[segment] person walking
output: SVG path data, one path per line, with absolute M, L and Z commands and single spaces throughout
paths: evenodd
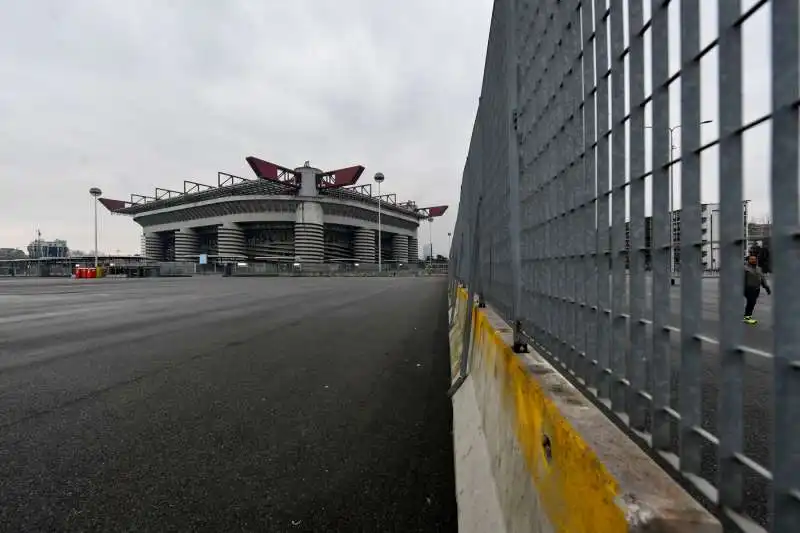
M 744 294 L 746 301 L 744 316 L 744 322 L 751 325 L 759 323 L 752 316 L 760 294 L 761 286 L 767 291 L 767 294 L 771 294 L 771 289 L 762 270 L 758 265 L 757 257 L 751 254 L 748 257 L 744 272 Z

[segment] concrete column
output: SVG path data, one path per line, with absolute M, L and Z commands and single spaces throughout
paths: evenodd
M 157 233 L 144 233 L 142 237 L 142 252 L 146 258 L 156 261 L 164 261 L 164 247 L 161 235 Z
M 417 237 L 409 237 L 408 253 L 409 255 L 409 262 L 416 263 L 419 259 L 419 246 Z
M 175 260 L 181 262 L 181 261 L 190 262 L 197 262 L 199 253 L 199 239 L 196 233 L 190 228 L 183 228 L 175 232 Z
M 376 256 L 376 234 L 374 230 L 365 228 L 357 228 L 354 233 L 354 250 L 356 260 L 363 263 L 374 263 L 377 261 Z
M 225 224 L 218 227 L 218 255 L 222 260 L 229 259 L 242 259 L 246 258 L 245 250 L 246 246 L 244 232 L 234 223 L 232 224 Z
M 400 263 L 409 263 L 409 240 L 408 236 L 395 234 L 392 238 L 392 244 L 393 260 Z
M 305 166 L 294 169 L 300 175 L 301 185 L 299 193 L 300 196 L 313 197 L 318 196 L 318 190 L 316 180 L 316 175 L 321 174 L 321 170 L 310 166 Z
M 296 219 L 294 232 L 295 250 L 295 257 L 297 261 L 308 263 L 321 263 L 324 259 L 324 237 L 323 214 L 322 208 L 317 202 L 304 202 L 298 206 L 296 213 Z

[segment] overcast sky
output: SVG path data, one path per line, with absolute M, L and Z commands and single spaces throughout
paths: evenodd
M 131 193 L 152 194 L 155 186 L 181 189 L 184 178 L 214 184 L 217 170 L 251 176 L 244 157 L 252 154 L 292 168 L 307 160 L 325 170 L 359 163 L 366 166 L 365 183 L 378 170 L 387 176 L 383 189 L 424 205 L 450 204 L 451 210 L 433 225 L 434 251 L 446 252 L 460 193 L 460 181 L 481 85 L 492 0 L 415 0 L 387 2 L 372 0 L 203 1 L 0 0 L 0 191 L 0 246 L 24 247 L 40 228 L 46 239 L 64 238 L 74 250 L 92 248 L 90 187 L 99 186 L 108 197 L 126 199 Z M 769 3 L 743 25 L 744 119 L 748 122 L 770 111 Z M 752 200 L 751 213 L 756 219 L 769 215 L 769 121 L 744 135 L 745 198 Z M 138 252 L 140 229 L 131 219 L 101 212 L 101 251 Z M 701 129 L 704 143 L 717 137 L 719 121 L 716 50 L 702 59 L 702 119 L 713 121 Z M 718 152 L 713 148 L 702 154 L 702 201 L 719 201 Z M 670 71 L 680 68 L 679 2 L 670 3 Z M 716 1 L 701 2 L 701 47 L 716 37 Z M 680 124 L 680 83 L 672 83 L 670 124 Z M 680 207 L 680 166 L 676 164 L 676 207 Z M 421 246 L 429 239 L 425 223 L 420 232 Z M 674 138 L 680 155 L 680 132 Z
M 461 177 L 481 84 L 492 0 L 410 0 L 387 2 L 371 0 L 203 1 L 0 0 L 0 213 L 0 247 L 25 247 L 39 227 L 45 239 L 65 238 L 73 249 L 92 249 L 90 186 L 99 186 L 107 197 L 126 199 L 132 193 L 151 194 L 155 186 L 181 189 L 184 178 L 214 184 L 217 170 L 251 177 L 243 158 L 252 154 L 292 168 L 307 160 L 324 170 L 360 163 L 368 168 L 362 180 L 369 181 L 376 170 L 386 174 L 383 190 L 425 205 L 451 204 L 451 210 L 433 225 L 435 251 L 444 250 L 455 219 Z M 140 227 L 129 218 L 101 213 L 101 251 L 138 252 Z M 427 243 L 426 227 L 419 240 Z
M 770 26 L 771 4 L 767 3 L 747 19 L 742 26 L 742 121 L 747 124 L 771 113 L 772 107 Z M 752 220 L 765 220 L 770 214 L 770 134 L 771 122 L 767 121 L 743 133 L 743 198 L 750 201 L 749 214 Z M 700 127 L 702 144 L 708 143 L 719 138 L 720 113 L 727 112 L 719 109 L 718 50 L 715 46 L 700 62 L 701 92 L 701 120 L 711 122 Z M 705 203 L 719 203 L 719 153 L 716 146 L 701 152 L 701 201 Z M 718 37 L 718 0 L 703 0 L 700 5 L 700 49 L 704 48 Z M 670 39 L 669 48 L 669 71 L 672 75 L 681 68 L 680 23 L 680 3 L 672 1 L 669 6 Z M 670 85 L 670 125 L 675 127 L 681 124 L 681 95 L 680 78 Z M 650 31 L 645 38 L 645 94 L 652 93 L 652 81 L 648 71 L 652 66 L 647 48 L 650 44 Z M 675 209 L 681 208 L 681 168 L 679 162 L 675 167 Z M 674 135 L 675 157 L 681 157 L 681 128 L 677 128 Z M 647 171 L 651 169 L 649 139 L 652 132 L 648 130 L 646 142 Z M 757 0 L 742 0 L 742 13 L 748 10 Z M 645 2 L 645 19 L 650 17 L 649 2 Z M 646 109 L 647 123 L 651 123 L 649 105 Z

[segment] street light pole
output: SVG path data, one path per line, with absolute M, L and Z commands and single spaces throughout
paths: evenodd
M 675 260 L 674 237 L 675 230 L 674 207 L 674 152 L 677 147 L 674 142 L 674 132 L 683 126 L 679 124 L 668 128 L 670 145 L 669 158 L 669 205 L 670 231 L 669 242 L 670 264 L 670 272 L 673 279 L 675 274 Z M 705 120 L 700 122 L 700 125 L 712 123 L 712 120 Z M 652 128 L 652 126 L 645 126 L 645 128 Z
M 674 196 L 674 150 L 677 148 L 674 143 L 674 132 L 682 125 L 678 125 L 669 128 L 670 153 L 669 188 L 670 235 L 669 243 L 670 259 L 670 273 L 674 278 L 675 272 L 675 261 L 674 238 L 675 229 Z
M 717 259 L 714 252 L 715 242 L 719 242 L 719 239 L 715 239 L 714 226 L 714 221 L 715 215 L 719 216 L 721 210 L 712 210 L 711 215 L 710 222 L 711 220 L 710 229 L 710 248 L 711 258 L 712 270 L 717 270 Z M 717 232 L 719 232 L 719 228 L 717 228 Z M 717 247 L 719 247 L 718 243 Z
M 378 208 L 377 212 L 378 230 L 377 229 L 378 237 L 377 253 L 378 261 L 378 272 L 382 273 L 382 243 L 381 212 L 381 184 L 385 178 L 381 172 L 375 173 L 374 179 L 378 187 Z
M 432 234 L 432 227 L 433 217 L 429 217 L 428 219 L 429 225 L 429 241 L 430 261 L 430 265 L 432 269 L 433 263 L 433 255 Z
M 96 269 L 98 266 L 98 232 L 97 213 L 98 211 L 97 206 L 97 202 L 95 199 L 94 203 L 94 235 L 94 265 Z
M 748 209 L 750 200 L 744 200 L 743 205 L 744 238 L 745 256 L 746 256 L 750 253 L 749 240 L 749 232 Z
M 98 268 L 98 210 L 97 206 L 98 202 L 98 198 L 102 195 L 102 191 L 98 187 L 94 187 L 89 190 L 90 194 L 94 199 L 94 265 L 95 269 Z

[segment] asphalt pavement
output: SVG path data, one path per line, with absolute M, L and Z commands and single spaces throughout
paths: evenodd
M 449 384 L 445 280 L 438 278 L 214 278 L 119 280 L 0 280 L 0 531 L 238 531 L 447 532 L 456 530 L 451 408 L 446 392 Z

